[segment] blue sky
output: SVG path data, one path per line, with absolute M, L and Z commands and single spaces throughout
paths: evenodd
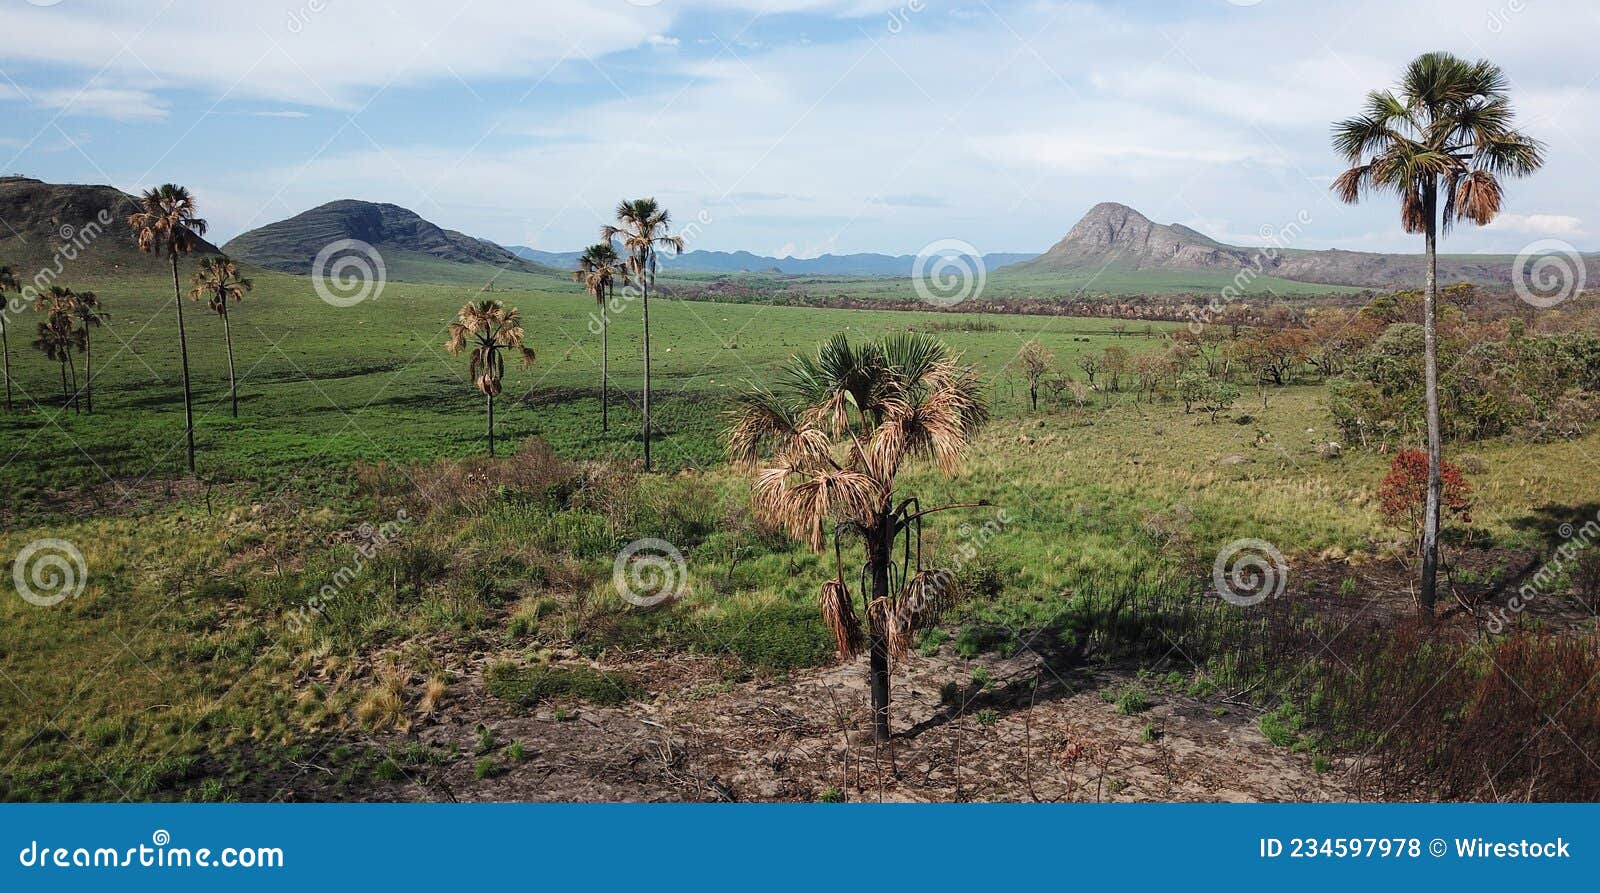
M 1260 233 L 1309 218 L 1295 247 L 1416 251 L 1387 199 L 1354 208 L 1332 202 L 1325 187 L 1339 167 L 1326 138 L 1330 121 L 1357 112 L 1364 91 L 1390 83 L 1408 59 L 1431 48 L 1493 58 L 1507 69 L 1524 128 L 1550 145 L 1546 170 L 1509 188 L 1505 216 L 1490 229 L 1459 228 L 1445 250 L 1515 252 L 1536 238 L 1563 238 L 1589 251 L 1600 247 L 1600 66 L 1593 65 L 1600 7 L 1578 0 L 1412 2 L 1265 0 L 1121 3 L 889 0 L 453 0 L 255 0 L 249 3 L 8 0 L 0 7 L 1 172 L 135 189 L 172 180 L 194 189 L 221 239 L 337 198 L 397 202 L 442 225 L 506 243 L 563 251 L 589 243 L 618 198 L 655 194 L 683 221 L 701 220 L 693 247 L 803 256 L 860 251 L 912 253 L 935 239 L 960 238 L 987 252 L 1045 250 L 1094 202 L 1114 200 L 1238 243 L 1260 243 Z

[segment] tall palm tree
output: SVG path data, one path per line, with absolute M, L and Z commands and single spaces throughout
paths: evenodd
M 165 254 L 170 261 L 177 313 L 184 402 L 188 470 L 193 473 L 195 468 L 194 421 L 181 288 L 178 269 L 179 257 L 193 251 L 206 231 L 207 222 L 197 216 L 196 201 L 186 188 L 172 184 L 166 184 L 144 192 L 139 199 L 140 210 L 128 216 L 128 224 L 135 231 L 141 251 L 154 254 Z
M 607 304 L 607 297 L 614 294 L 615 281 L 620 277 L 625 284 L 629 281 L 627 270 L 619 261 L 619 257 L 613 245 L 608 242 L 594 245 L 586 249 L 578 259 L 578 265 L 572 274 L 573 281 L 583 284 L 594 296 L 598 308 L 602 342 L 602 432 L 608 431 L 609 376 L 608 371 L 608 333 L 609 311 Z
M 5 266 L 0 266 L 0 302 L 5 304 L 4 309 L 0 311 L 0 357 L 3 361 L 6 392 L 5 407 L 7 412 L 11 412 L 13 408 L 12 383 L 9 365 L 9 303 L 4 301 L 5 291 L 19 291 L 19 284 L 12 270 Z
M 1340 199 L 1350 204 L 1375 191 L 1399 195 L 1405 231 L 1425 236 L 1426 282 L 1424 301 L 1425 393 L 1429 465 L 1422 546 L 1420 597 L 1422 611 L 1431 617 L 1437 598 L 1438 545 L 1442 489 L 1441 466 L 1442 454 L 1437 361 L 1437 238 L 1461 219 L 1485 226 L 1501 211 L 1501 177 L 1527 177 L 1543 165 L 1543 144 L 1514 129 L 1507 80 L 1499 67 L 1486 60 L 1471 62 L 1441 51 L 1418 56 L 1403 73 L 1397 93 L 1386 90 L 1369 92 L 1364 113 L 1333 125 L 1333 145 L 1350 166 L 1331 186 Z
M 46 314 L 46 321 L 40 325 L 39 336 L 33 344 L 48 357 L 61 363 L 64 404 L 80 412 L 82 408 L 76 378 L 76 369 L 72 359 L 72 348 L 82 346 L 84 335 L 76 330 L 74 311 L 78 296 L 68 288 L 52 284 L 36 296 L 33 310 Z M 68 369 L 71 369 L 71 389 L 67 388 Z
M 93 409 L 92 370 L 92 349 L 91 328 L 103 325 L 110 316 L 103 308 L 95 292 L 74 292 L 70 310 L 71 316 L 78 324 L 82 340 L 82 348 L 85 360 L 84 400 L 86 413 L 92 414 Z
M 494 457 L 494 398 L 501 392 L 504 372 L 503 350 L 520 352 L 523 366 L 531 365 L 535 357 L 534 351 L 524 346 L 524 332 L 518 311 L 514 308 L 506 308 L 500 301 L 484 300 L 465 304 L 458 313 L 458 321 L 450 324 L 446 349 L 454 356 L 471 346 L 469 373 L 479 391 L 485 395 L 486 405 L 489 456 Z
M 197 300 L 204 298 L 209 300 L 209 308 L 221 317 L 224 327 L 232 417 L 238 417 L 236 376 L 228 305 L 239 302 L 245 294 L 253 289 L 253 281 L 242 276 L 236 262 L 224 255 L 201 259 L 197 270 L 193 275 L 190 297 Z
M 989 415 L 975 371 L 959 362 L 940 341 L 923 334 L 906 334 L 853 347 L 842 334 L 825 344 L 813 358 L 797 358 L 781 376 L 777 391 L 755 388 L 741 396 L 732 412 L 727 438 L 730 459 L 756 471 L 752 494 L 757 512 L 820 552 L 833 532 L 837 574 L 820 589 L 821 612 L 834 633 L 841 658 L 854 655 L 863 644 L 841 551 L 841 535 L 858 534 L 866 549 L 863 576 L 870 579 L 870 592 L 861 592 L 868 623 L 869 673 L 875 736 L 880 741 L 889 739 L 889 662 L 907 657 L 915 631 L 932 625 L 956 594 L 952 573 L 923 567 L 921 521 L 930 513 L 988 503 L 966 503 L 923 509 L 915 496 L 897 500 L 894 481 L 905 460 L 915 457 L 932 458 L 947 474 L 956 471 L 976 432 Z M 896 565 L 896 543 L 903 540 L 900 564 Z M 909 566 L 915 542 L 916 565 Z
M 642 406 L 643 419 L 642 428 L 645 471 L 651 470 L 651 430 L 650 339 L 648 305 L 649 290 L 654 281 L 658 250 L 670 248 L 678 255 L 684 250 L 684 238 L 670 235 L 670 212 L 660 206 L 653 197 L 620 202 L 616 210 L 617 224 L 602 227 L 601 238 L 609 245 L 620 238 L 627 259 L 628 271 L 641 290 L 643 331 L 644 379 Z

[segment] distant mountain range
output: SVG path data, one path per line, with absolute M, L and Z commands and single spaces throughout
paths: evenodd
M 1415 287 L 1422 283 L 1425 264 L 1423 255 L 1353 252 L 1334 249 L 1317 251 L 1281 247 L 1274 251 L 1224 244 L 1181 224 L 1157 224 L 1127 205 L 1108 202 L 1095 205 L 1064 237 L 1043 255 L 1005 267 L 998 272 L 1037 275 L 1094 273 L 1107 268 L 1122 271 L 1212 271 L 1229 273 L 1250 269 L 1258 275 L 1326 285 L 1340 285 L 1384 289 Z M 1480 284 L 1509 284 L 1515 258 L 1496 255 L 1439 255 L 1438 270 L 1441 282 L 1469 281 Z
M 992 276 L 1022 280 L 1076 279 L 1114 269 L 1120 290 L 1137 293 L 1143 272 L 1154 282 L 1175 273 L 1201 272 L 1233 277 L 1239 272 L 1302 283 L 1380 289 L 1416 287 L 1423 281 L 1424 260 L 1421 255 L 1282 248 L 1277 250 L 1229 245 L 1180 224 L 1158 224 L 1126 205 L 1108 202 L 1093 206 L 1058 243 L 1041 255 L 993 253 L 981 257 Z M 574 267 L 579 252 L 547 252 L 520 246 L 506 247 L 438 226 L 394 204 L 341 199 L 242 234 L 221 248 L 246 264 L 292 273 L 308 274 L 318 253 L 338 239 L 358 239 L 379 248 L 386 261 L 420 277 L 496 276 L 505 272 L 564 276 Z M 110 186 L 51 184 L 25 177 L 4 177 L 0 183 L 0 261 L 18 271 L 51 268 L 62 252 L 85 274 L 159 270 L 160 260 L 139 252 L 125 218 L 137 207 L 136 198 Z M 778 258 L 751 253 L 696 250 L 662 260 L 662 270 L 729 275 L 743 273 L 806 276 L 911 276 L 916 255 L 857 254 Z M 1503 255 L 1440 255 L 1440 281 L 1503 285 L 1511 281 L 1515 258 Z M 217 247 L 202 241 L 197 254 L 216 253 Z M 1600 263 L 1600 255 L 1589 254 L 1589 262 Z
M 360 240 L 376 247 L 388 262 L 411 255 L 466 265 L 483 264 L 509 270 L 534 273 L 551 271 L 517 256 L 496 244 L 440 227 L 397 205 L 346 199 L 328 203 L 281 221 L 241 234 L 224 245 L 224 252 L 239 260 L 268 269 L 294 273 L 308 273 L 318 253 L 329 244 L 344 239 Z
M 757 255 L 747 251 L 732 252 L 692 250 L 680 256 L 662 255 L 659 265 L 663 271 L 718 273 L 760 273 L 813 276 L 911 276 L 916 255 L 889 255 L 874 253 L 861 253 L 842 255 L 825 254 L 815 258 L 776 257 Z M 508 246 L 508 250 L 522 258 L 561 269 L 573 268 L 581 252 L 549 252 L 522 246 Z M 991 253 L 982 256 L 986 268 L 990 269 L 1036 257 L 1030 253 Z
M 108 274 L 123 270 L 154 271 L 167 268 L 161 258 L 140 251 L 126 218 L 139 208 L 136 198 L 111 186 L 51 184 L 27 177 L 0 177 L 0 264 L 9 266 L 26 283 L 36 270 L 76 269 Z M 216 253 L 217 247 L 201 239 L 196 254 Z

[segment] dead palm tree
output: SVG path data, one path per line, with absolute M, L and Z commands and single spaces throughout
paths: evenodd
M 932 625 L 957 594 L 952 573 L 923 566 L 921 519 L 942 510 L 988 504 L 980 501 L 924 509 L 915 497 L 896 499 L 895 479 L 904 462 L 915 457 L 932 458 L 947 474 L 956 471 L 979 426 L 989 415 L 975 372 L 949 353 L 942 343 L 928 335 L 906 334 L 853 347 L 842 334 L 827 342 L 813 358 L 797 358 L 780 377 L 777 391 L 754 387 L 738 399 L 727 435 L 730 459 L 756 471 L 752 497 L 759 515 L 821 552 L 833 534 L 837 574 L 821 587 L 822 616 L 833 631 L 841 658 L 857 654 L 863 642 L 841 551 L 841 536 L 858 535 L 865 546 L 862 602 L 868 625 L 869 671 L 875 737 L 889 739 L 889 662 L 907 657 L 914 632 Z M 901 542 L 900 561 L 896 564 L 896 542 Z
M 3 300 L 6 291 L 19 291 L 19 284 L 12 270 L 5 266 L 0 266 L 0 303 L 4 303 L 4 308 L 0 310 L 0 357 L 3 361 L 6 392 L 5 407 L 7 412 L 11 412 L 13 408 L 12 383 L 9 365 L 9 331 L 10 307 L 9 302 Z
M 179 257 L 193 251 L 206 231 L 208 222 L 196 216 L 197 209 L 194 197 L 184 188 L 170 183 L 143 192 L 139 200 L 141 210 L 129 215 L 128 224 L 135 232 L 141 251 L 154 254 L 165 254 L 170 261 L 177 313 L 183 390 L 188 470 L 193 473 L 195 468 L 194 422 L 181 289 L 178 268 Z
M 1335 180 L 1332 187 L 1341 200 L 1352 204 L 1374 191 L 1398 194 L 1405 230 L 1425 237 L 1426 283 L 1424 302 L 1425 390 L 1429 467 L 1422 545 L 1420 599 L 1422 611 L 1431 617 L 1436 601 L 1442 478 L 1442 454 L 1437 361 L 1437 238 L 1460 219 L 1485 226 L 1501 211 L 1501 177 L 1526 177 L 1543 165 L 1543 145 L 1513 128 L 1514 114 L 1507 92 L 1507 80 L 1499 67 L 1485 60 L 1470 62 L 1445 52 L 1431 52 L 1412 61 L 1400 80 L 1399 91 L 1369 92 L 1364 113 L 1333 125 L 1333 145 L 1351 167 Z
M 670 248 L 678 255 L 684 250 L 684 239 L 670 234 L 670 212 L 660 206 L 653 197 L 620 202 L 616 210 L 617 224 L 604 226 L 601 232 L 602 239 L 609 245 L 619 238 L 627 258 L 628 271 L 640 289 L 642 310 L 644 373 L 642 408 L 643 419 L 642 428 L 645 471 L 651 470 L 651 372 L 648 296 L 657 267 L 657 250 Z
M 202 259 L 197 270 L 193 275 L 190 297 L 197 300 L 204 298 L 208 300 L 210 309 L 221 317 L 224 327 L 232 417 L 238 417 L 236 374 L 231 337 L 229 305 L 240 301 L 245 293 L 253 289 L 253 281 L 242 276 L 236 262 L 224 255 Z
M 486 300 L 465 304 L 458 313 L 458 321 L 450 324 L 446 348 L 453 356 L 470 347 L 469 374 L 478 390 L 486 396 L 486 406 L 489 456 L 494 456 L 494 398 L 501 392 L 504 372 L 503 351 L 519 351 L 524 366 L 530 365 L 535 357 L 534 351 L 524 346 L 524 331 L 516 308 L 506 308 L 500 301 Z
M 109 317 L 101 305 L 96 294 L 92 292 L 74 292 L 70 311 L 72 319 L 77 322 L 82 341 L 82 348 L 85 360 L 84 398 L 85 412 L 91 415 L 93 410 L 92 369 L 92 349 L 91 328 L 103 325 Z
M 627 270 L 619 261 L 619 257 L 613 245 L 609 242 L 593 245 L 586 249 L 578 259 L 578 267 L 572 273 L 573 281 L 585 285 L 594 297 L 598 308 L 602 342 L 602 432 L 608 431 L 609 376 L 608 371 L 608 333 L 609 311 L 606 297 L 614 295 L 615 282 L 619 277 L 626 284 L 628 280 Z

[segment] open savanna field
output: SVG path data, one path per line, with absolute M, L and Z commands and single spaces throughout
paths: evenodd
M 200 472 L 186 475 L 171 282 L 159 276 L 74 282 L 98 294 L 111 319 L 94 333 L 94 414 L 62 408 L 57 369 L 13 338 L 13 367 L 26 409 L 0 418 L 6 503 L 0 554 L 49 537 L 74 543 L 88 568 L 82 594 L 45 608 L 11 596 L 0 604 L 0 794 L 6 799 L 1309 799 L 1477 793 L 1378 771 L 1396 730 L 1368 723 L 1425 681 L 1534 671 L 1447 609 L 1438 646 L 1400 654 L 1383 650 L 1413 634 L 1405 536 L 1383 523 L 1374 497 L 1390 456 L 1338 448 L 1321 382 L 1248 389 L 1215 415 L 1123 390 L 1030 408 L 1017 353 L 1035 339 L 1076 377 L 1076 357 L 1120 345 L 1133 355 L 1164 350 L 1173 325 L 1118 336 L 1107 319 L 818 309 L 651 298 L 658 469 L 639 469 L 640 314 L 631 302 L 611 318 L 611 430 L 601 431 L 595 302 L 559 278 L 508 273 L 485 288 L 423 265 L 398 269 L 379 296 L 348 308 L 325 304 L 305 277 L 262 272 L 232 317 L 241 393 L 238 419 L 230 416 L 219 318 L 187 304 Z M 836 563 L 762 524 L 752 512 L 749 474 L 723 460 L 729 396 L 839 333 L 859 339 L 929 331 L 976 367 L 993 415 L 952 476 L 917 462 L 896 483 L 926 503 L 987 503 L 929 518 L 921 544 L 960 580 L 963 600 L 895 666 L 894 741 L 871 740 L 862 657 L 839 663 L 816 597 Z M 1453 450 L 1474 488 L 1473 518 L 1450 529 L 1456 584 L 1481 596 L 1514 587 L 1571 523 L 1594 517 L 1600 434 L 1548 442 L 1485 439 Z M 479 293 L 520 309 L 535 363 L 508 371 L 496 421 L 502 459 L 484 459 L 483 402 L 444 345 L 446 323 Z M 1245 538 L 1270 542 L 1287 560 L 1286 588 L 1263 604 L 1238 606 L 1216 597 L 1211 568 L 1220 550 Z M 623 598 L 613 574 L 619 550 L 644 538 L 666 542 L 683 557 L 678 598 L 646 607 Z M 1550 741 L 1469 772 L 1532 789 L 1561 751 Z M 1593 611 L 1565 596 L 1532 607 L 1528 628 L 1589 629 Z M 1461 719 L 1461 703 L 1421 702 L 1420 728 Z M 1520 720 L 1563 722 L 1569 706 L 1533 699 Z M 843 561 L 854 575 L 861 546 L 847 541 Z

